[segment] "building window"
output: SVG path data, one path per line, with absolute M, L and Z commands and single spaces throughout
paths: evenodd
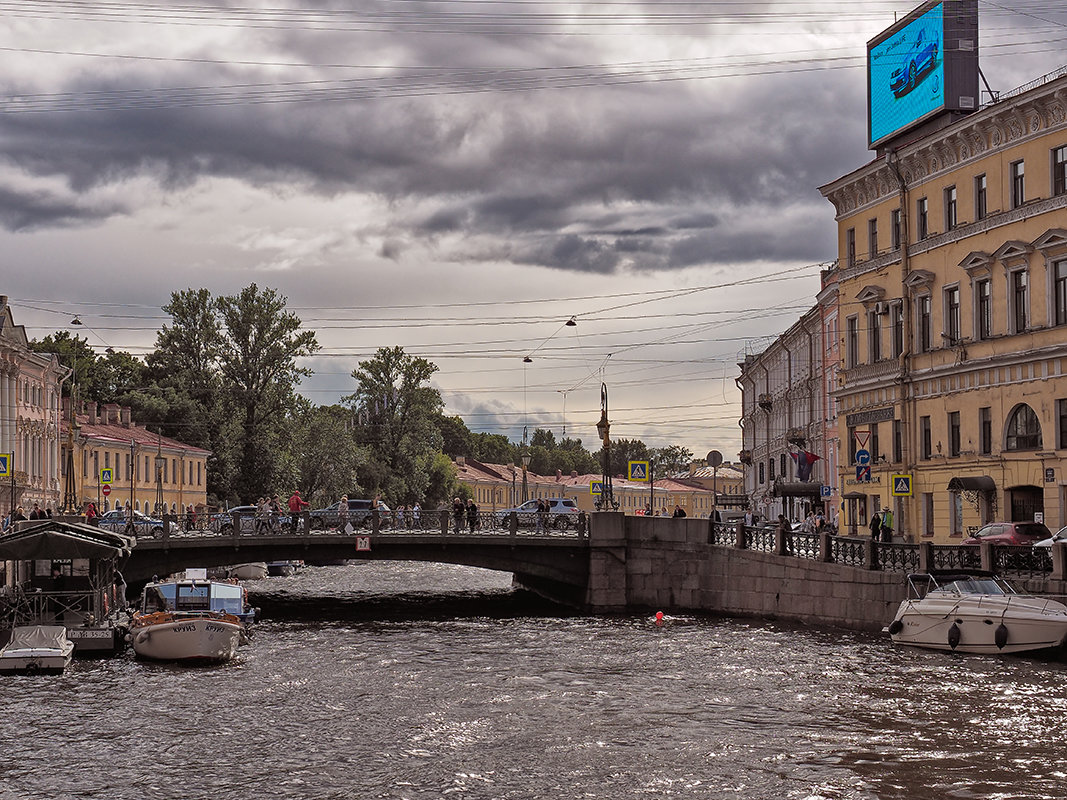
M 1057 441 L 1057 449 L 1067 449 L 1067 400 L 1061 399 L 1057 401 L 1058 430 Z
M 881 360 L 881 326 L 880 324 L 881 316 L 874 308 L 867 313 L 868 325 L 868 344 L 869 362 L 874 363 Z
M 1039 450 L 1042 445 L 1042 440 L 1039 420 L 1033 410 L 1027 404 L 1019 404 L 1012 412 L 1008 420 L 1006 434 L 1005 449 L 1010 451 L 1027 450 Z
M 868 236 L 869 258 L 873 258 L 878 255 L 878 231 L 877 218 L 871 218 L 868 223 Z
M 1052 194 L 1056 196 L 1067 194 L 1067 146 L 1062 146 L 1052 150 Z
M 1059 325 L 1067 324 L 1067 261 L 1061 261 L 1054 264 L 1052 269 L 1054 316 L 1054 324 Z
M 919 352 L 928 352 L 931 348 L 931 299 L 930 295 L 923 295 L 917 299 L 917 326 L 918 346 Z
M 960 412 L 957 411 L 948 413 L 949 449 L 949 456 L 959 456 L 961 453 Z
M 786 453 L 781 453 L 779 459 L 780 457 L 780 465 L 779 474 L 783 480 L 786 476 Z
M 1012 333 L 1022 333 L 1026 331 L 1028 323 L 1028 293 L 1027 289 L 1028 277 L 1026 270 L 1018 270 L 1010 274 L 1012 301 Z
M 957 225 L 957 193 L 955 185 L 944 189 L 945 231 L 953 230 Z
M 768 460 L 768 477 L 770 481 L 775 481 L 775 462 L 773 457 Z
M 759 482 L 761 485 L 765 483 L 765 466 L 762 460 L 759 464 L 759 470 L 758 468 L 759 476 Z
M 1021 160 L 1012 163 L 1010 166 L 1011 186 L 1011 208 L 1017 208 L 1025 203 L 1025 162 Z
M 987 215 L 987 183 L 986 174 L 978 175 L 974 180 L 975 208 L 975 219 L 978 220 L 984 219 Z
M 916 204 L 917 240 L 921 241 L 926 239 L 928 235 L 928 199 L 924 197 L 918 199 Z
M 921 445 L 921 458 L 928 461 L 932 456 L 932 445 L 931 422 L 930 416 L 921 416 L 920 421 Z
M 856 245 L 855 228 L 849 228 L 846 232 L 846 249 L 847 265 L 850 267 L 855 266 L 856 260 Z
M 893 450 L 892 457 L 894 462 L 898 463 L 903 461 L 903 443 L 902 426 L 900 420 L 894 420 L 892 428 L 893 444 Z
M 846 367 L 853 368 L 858 365 L 858 316 L 851 316 L 846 319 Z
M 976 335 L 979 340 L 985 340 L 991 338 L 992 334 L 992 281 L 987 278 L 976 282 L 975 289 L 977 299 L 976 320 L 977 326 Z
M 945 332 L 949 345 L 954 345 L 958 343 L 961 337 L 960 302 L 960 290 L 957 285 L 944 290 L 945 314 Z
M 922 493 L 921 498 L 921 518 L 923 533 L 927 536 L 932 536 L 934 533 L 934 502 L 932 493 Z
M 904 334 L 903 303 L 895 302 L 890 307 L 892 335 L 892 353 L 893 357 L 898 357 L 903 353 L 904 345 Z
M 979 409 L 979 441 L 980 452 L 983 456 L 992 454 L 992 413 L 990 407 L 983 407 Z
M 879 424 L 873 422 L 870 427 L 869 449 L 871 461 L 873 463 L 877 462 L 880 454 L 879 443 Z
M 890 212 L 890 223 L 891 245 L 892 249 L 896 250 L 900 248 L 902 239 L 902 222 L 901 209 L 897 208 Z

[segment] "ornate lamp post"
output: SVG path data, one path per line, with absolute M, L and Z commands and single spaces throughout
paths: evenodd
M 155 513 L 159 515 L 163 506 L 163 471 L 165 460 L 161 452 L 161 438 L 157 442 L 157 454 L 154 460 L 156 475 L 156 504 Z
M 606 384 L 602 383 L 601 388 L 601 403 L 602 411 L 601 418 L 596 425 L 599 436 L 603 444 L 603 457 L 601 491 L 600 496 L 595 505 L 597 510 L 617 510 L 619 504 L 614 500 L 610 464 L 610 423 L 608 417 L 608 400 Z

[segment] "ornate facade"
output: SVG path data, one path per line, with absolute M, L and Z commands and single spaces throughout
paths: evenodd
M 835 389 L 844 462 L 836 477 L 846 502 L 848 524 L 860 528 L 875 508 L 892 507 L 898 533 L 948 542 L 989 521 L 1043 518 L 1053 530 L 1067 523 L 1067 74 L 1062 71 L 1009 94 L 993 105 L 883 154 L 868 165 L 820 189 L 836 208 L 839 233 L 839 381 Z M 870 453 L 870 481 L 857 468 L 856 449 Z
M 59 476 L 60 386 L 69 374 L 54 355 L 33 353 L 29 348 L 24 326 L 16 325 L 6 296 L 0 294 L 0 453 L 12 454 L 14 482 L 10 478 L 0 479 L 0 508 L 9 510 L 13 495 L 15 505 L 23 505 L 28 513 L 34 502 L 42 508 L 58 509 L 60 502 Z

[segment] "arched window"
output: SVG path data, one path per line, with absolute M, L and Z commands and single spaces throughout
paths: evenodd
M 1040 423 L 1034 411 L 1027 404 L 1020 404 L 1014 408 L 1009 417 L 1007 425 L 1005 449 L 1009 451 L 1024 450 L 1039 450 L 1042 446 L 1042 441 Z

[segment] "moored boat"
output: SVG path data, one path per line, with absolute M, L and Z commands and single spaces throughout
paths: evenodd
M 144 590 L 140 610 L 132 616 L 130 627 L 130 641 L 138 657 L 155 660 L 187 662 L 224 662 L 233 658 L 239 646 L 250 641 L 247 625 L 254 619 L 255 611 L 246 605 L 244 589 L 235 583 L 205 580 L 185 579 L 147 584 Z
M 258 580 L 266 578 L 269 574 L 266 562 L 252 562 L 242 564 L 234 565 L 227 568 L 227 576 L 239 580 Z
M 940 650 L 979 654 L 1018 653 L 1060 647 L 1067 639 L 1067 606 L 1057 600 L 1018 593 L 1005 581 L 992 573 L 976 571 L 937 571 L 910 575 L 908 596 L 900 605 L 892 623 L 885 629 L 895 643 Z
M 0 673 L 38 673 L 61 674 L 71 662 L 75 644 L 66 637 L 66 630 L 63 626 L 49 625 L 32 625 L 12 628 L 10 640 L 0 650 Z

